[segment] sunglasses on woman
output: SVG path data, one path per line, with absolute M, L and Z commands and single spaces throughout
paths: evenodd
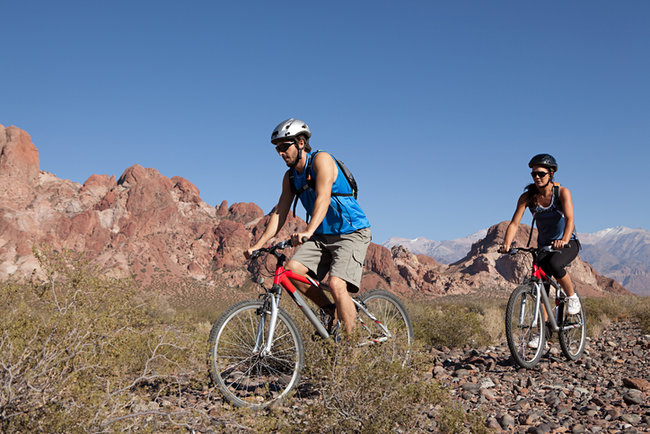
M 539 171 L 532 171 L 531 174 L 533 178 L 538 177 L 541 179 L 542 178 L 543 178 L 549 174 L 549 172 Z

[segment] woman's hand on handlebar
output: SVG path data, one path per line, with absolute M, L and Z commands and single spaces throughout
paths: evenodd
M 564 240 L 553 240 L 551 244 L 552 248 L 558 250 L 560 250 L 566 247 L 568 243 L 563 241 Z

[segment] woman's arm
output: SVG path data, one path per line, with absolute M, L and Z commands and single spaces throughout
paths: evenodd
M 503 244 L 499 250 L 502 253 L 506 253 L 510 250 L 512 242 L 514 239 L 519 225 L 527 206 L 527 197 L 526 192 L 519 197 L 517 202 L 516 209 L 510 222 L 507 228 Z
M 553 247 L 557 249 L 563 248 L 570 240 L 575 227 L 574 220 L 574 211 L 571 194 L 569 189 L 564 187 L 560 187 L 560 200 L 565 219 L 565 227 L 562 239 L 553 241 Z

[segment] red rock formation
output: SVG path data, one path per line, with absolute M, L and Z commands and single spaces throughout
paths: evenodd
M 0 126 L 0 280 L 12 275 L 25 277 L 40 268 L 31 248 L 48 245 L 55 249 L 66 248 L 84 252 L 108 273 L 117 276 L 134 276 L 146 285 L 156 278 L 194 279 L 218 286 L 243 284 L 251 275 L 246 271 L 243 253 L 262 233 L 269 218 L 255 203 L 235 203 L 229 207 L 225 200 L 217 207 L 208 206 L 200 198 L 198 189 L 186 179 L 176 176 L 170 179 L 153 169 L 134 165 L 125 170 L 116 183 L 114 176 L 92 175 L 81 185 L 39 170 L 38 152 L 27 133 L 15 127 Z M 506 221 L 491 228 L 484 239 L 474 244 L 466 257 L 452 265 L 439 264 L 431 258 L 413 254 L 398 245 L 390 250 L 372 243 L 367 254 L 362 289 L 384 287 L 408 296 L 468 293 L 473 291 L 492 292 L 503 295 L 526 276 L 528 258 L 503 256 L 496 252 L 505 232 Z M 626 292 L 619 284 L 598 274 L 587 264 L 577 259 L 569 269 L 580 291 L 586 295 Z M 305 230 L 305 222 L 291 213 L 277 239 L 287 239 L 291 233 Z M 518 245 L 525 245 L 528 233 L 524 225 L 517 235 Z

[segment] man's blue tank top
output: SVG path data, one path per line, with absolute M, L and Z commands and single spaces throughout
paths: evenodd
M 538 231 L 537 243 L 538 247 L 550 245 L 552 241 L 562 239 L 566 224 L 566 220 L 561 209 L 561 204 L 556 200 L 555 193 L 552 197 L 551 204 L 545 208 L 537 204 L 531 211 L 534 217 Z M 571 240 L 577 239 L 574 229 Z
M 315 231 L 316 234 L 345 234 L 354 232 L 360 229 L 370 227 L 369 221 L 356 200 L 352 195 L 348 196 L 334 196 L 334 193 L 351 194 L 352 190 L 345 176 L 337 164 L 338 174 L 336 179 L 332 186 L 332 195 L 330 205 L 323 221 Z M 307 153 L 307 160 L 306 169 L 300 174 L 293 168 L 294 186 L 296 191 L 300 191 L 307 182 L 307 173 L 309 172 L 311 179 L 315 179 L 315 174 L 313 168 L 312 159 L 315 154 Z M 311 188 L 307 188 L 300 196 L 300 200 L 310 217 L 312 215 L 316 198 L 316 194 L 315 190 Z

